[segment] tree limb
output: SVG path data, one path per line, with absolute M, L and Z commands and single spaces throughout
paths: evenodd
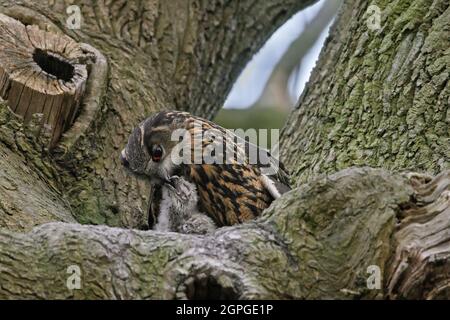
M 448 277 L 450 246 L 449 238 L 450 218 L 450 173 L 445 173 L 430 182 L 418 175 L 392 174 L 380 169 L 354 168 L 318 180 L 287 193 L 270 207 L 260 219 L 242 225 L 223 228 L 208 236 L 197 236 L 58 223 L 45 224 L 26 234 L 15 233 L 4 230 L 0 232 L 0 298 L 243 298 L 350 298 L 423 298 L 448 297 L 449 289 Z M 381 290 L 368 290 L 367 285 L 367 268 L 371 265 L 379 266 L 383 278 Z M 81 269 L 81 289 L 72 291 L 67 288 L 67 267 L 77 264 Z M 434 259 L 429 253 L 415 264 L 416 251 L 403 248 L 426 247 L 428 253 L 434 252 Z M 413 261 L 408 268 L 398 271 L 396 260 L 400 257 L 402 261 Z M 416 268 L 439 269 L 425 274 L 434 276 L 417 277 Z M 425 242 L 416 242 L 418 236 L 431 239 Z M 400 277 L 394 276 L 399 272 L 405 273 Z M 412 228 L 421 232 L 411 232 Z
M 381 167 L 391 170 L 410 170 L 436 174 L 450 168 L 450 148 L 446 147 L 450 138 L 448 110 L 450 91 L 449 73 L 450 69 L 448 49 L 450 42 L 446 28 L 450 23 L 450 9 L 446 0 L 426 1 L 396 0 L 377 4 L 380 16 L 379 28 L 369 27 L 376 13 L 369 11 L 371 3 L 363 0 L 345 1 L 322 51 L 317 64 L 295 110 L 290 114 L 281 134 L 280 151 L 282 159 L 293 175 L 294 180 L 299 184 L 324 173 L 330 174 L 351 166 L 362 166 Z

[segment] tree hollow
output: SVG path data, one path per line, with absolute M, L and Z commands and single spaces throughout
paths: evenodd
M 34 114 L 42 114 L 39 125 L 46 130 L 38 130 L 39 133 L 46 132 L 49 147 L 53 147 L 58 141 L 63 133 L 70 128 L 76 117 L 85 88 L 88 74 L 86 65 L 82 62 L 85 56 L 79 44 L 68 36 L 42 30 L 36 25 L 25 25 L 13 18 L 0 14 L 0 95 L 7 103 L 13 112 L 23 117 L 25 123 L 32 119 Z

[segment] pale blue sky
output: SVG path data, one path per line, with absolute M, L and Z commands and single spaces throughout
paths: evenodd
M 318 11 L 323 4 L 324 0 L 322 0 L 314 5 L 296 14 L 277 30 L 270 38 L 262 48 L 252 59 L 245 68 L 234 85 L 224 105 L 225 108 L 246 108 L 255 103 L 261 94 L 268 79 L 274 67 L 293 41 L 303 32 L 305 24 L 316 15 Z M 314 46 L 304 58 L 296 86 L 293 85 L 294 81 L 290 81 L 290 86 L 289 91 L 293 101 L 296 101 L 303 89 L 318 58 L 321 49 L 328 33 L 328 26 L 316 42 Z

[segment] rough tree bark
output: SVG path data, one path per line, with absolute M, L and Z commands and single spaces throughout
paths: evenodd
M 386 298 L 450 298 L 450 286 L 450 172 L 433 177 L 421 174 L 393 173 L 381 169 L 357 168 L 344 170 L 331 176 L 322 176 L 298 187 L 278 200 L 256 221 L 222 229 L 205 237 L 135 230 L 142 227 L 149 187 L 126 175 L 119 165 L 118 156 L 132 126 L 153 111 L 171 108 L 184 109 L 209 118 L 218 110 L 239 70 L 273 30 L 293 13 L 314 1 L 86 1 L 80 1 L 83 15 L 82 29 L 73 31 L 65 27 L 67 1 L 40 3 L 2 0 L 0 11 L 27 24 L 69 36 L 98 50 L 89 77 L 78 120 L 54 149 L 49 151 L 35 133 L 36 123 L 24 124 L 0 102 L 0 298 Z M 446 167 L 422 159 L 445 159 L 439 163 L 448 163 L 448 75 L 448 43 L 449 7 L 445 0 L 378 2 L 385 11 L 382 31 L 377 36 L 365 32 L 363 15 L 369 4 L 361 0 L 347 1 L 299 108 L 294 111 L 284 132 L 282 154 L 294 172 L 294 180 L 301 181 L 354 164 L 386 165 L 390 168 L 428 169 L 432 174 Z M 395 136 L 404 149 L 388 149 L 410 160 L 394 165 L 381 151 L 379 132 L 364 122 L 366 133 L 360 133 L 353 117 L 365 119 L 363 113 L 351 113 L 366 91 L 366 83 L 372 90 L 362 103 L 375 114 L 374 125 L 391 127 L 389 120 L 382 117 L 391 107 L 403 105 L 405 136 Z M 374 57 L 382 57 L 382 65 L 390 65 L 392 92 L 427 87 L 426 91 L 396 104 L 380 99 L 390 93 L 373 70 L 381 67 L 372 63 Z M 427 130 L 418 132 L 407 125 L 411 119 L 425 126 L 410 114 L 409 110 L 434 129 L 438 149 L 416 143 L 412 137 L 428 139 Z M 331 157 L 325 164 L 323 154 L 355 157 L 358 138 L 371 141 L 375 151 L 368 155 L 361 146 L 361 162 L 340 162 Z M 81 290 L 69 290 L 66 285 L 67 267 L 81 266 Z M 369 266 L 377 266 L 381 273 L 381 289 L 367 289 Z M 347 128 L 342 135 L 318 135 L 333 128 L 334 121 Z M 385 45 L 381 55 L 366 48 L 371 38 Z M 429 121 L 426 97 L 432 99 L 435 108 Z M 412 53 L 408 49 L 418 33 L 421 40 Z M 326 110 L 335 115 L 332 122 L 322 121 Z M 415 61 L 414 68 L 416 75 L 409 78 L 409 61 Z M 343 87 L 328 90 L 333 81 Z M 346 82 L 336 81 L 349 74 Z M 83 225 L 79 222 L 110 226 Z M 371 71 L 369 78 L 361 77 Z
M 307 87 L 300 98 L 296 110 L 290 115 L 281 135 L 281 145 L 295 145 L 297 148 L 281 148 L 282 155 L 298 183 L 304 182 L 320 173 L 332 173 L 350 166 L 363 165 L 388 168 L 392 170 L 409 169 L 436 174 L 450 167 L 450 113 L 449 109 L 450 89 L 449 77 L 450 71 L 450 9 L 448 0 L 423 0 L 417 1 L 396 0 L 392 1 L 347 1 L 321 55 Z M 378 5 L 381 14 L 380 29 L 372 31 L 368 26 L 374 13 L 367 9 L 371 5 Z
M 67 36 L 61 36 L 52 32 L 42 30 L 36 25 L 26 26 L 19 21 L 4 15 L 0 15 L 0 24 L 1 28 L 0 39 L 1 43 L 0 48 L 2 62 L 0 72 L 0 96 L 6 100 L 11 110 L 16 114 L 22 116 L 26 123 L 30 121 L 35 114 L 42 114 L 42 124 L 49 129 L 51 137 L 49 146 L 53 147 L 60 139 L 62 133 L 71 127 L 77 114 L 84 91 L 87 78 L 87 66 L 81 62 L 85 56 L 80 45 Z
M 144 223 L 149 191 L 149 186 L 127 175 L 119 162 L 119 155 L 133 126 L 154 112 L 163 109 L 184 109 L 210 119 L 221 106 L 232 83 L 245 63 L 279 25 L 300 9 L 316 1 L 310 0 L 278 0 L 266 2 L 252 1 L 125 1 L 76 1 L 82 12 L 81 29 L 69 30 L 65 24 L 69 16 L 65 11 L 74 1 L 9 1 L 1 0 L 0 5 L 3 13 L 18 19 L 27 25 L 39 25 L 42 29 L 68 35 L 80 43 L 86 43 L 98 49 L 108 60 L 108 74 L 105 79 L 96 79 L 87 87 L 89 104 L 100 104 L 100 110 L 89 126 L 70 147 L 57 148 L 57 154 L 50 158 L 57 161 L 59 179 L 61 183 L 59 190 L 65 194 L 77 222 L 141 228 Z M 9 172 L 9 159 L 4 159 L 4 171 Z

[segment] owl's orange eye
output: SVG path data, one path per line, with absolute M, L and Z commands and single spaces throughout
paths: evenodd
M 163 148 L 159 145 L 153 145 L 151 149 L 151 156 L 153 161 L 155 162 L 159 162 L 161 159 L 163 155 Z

